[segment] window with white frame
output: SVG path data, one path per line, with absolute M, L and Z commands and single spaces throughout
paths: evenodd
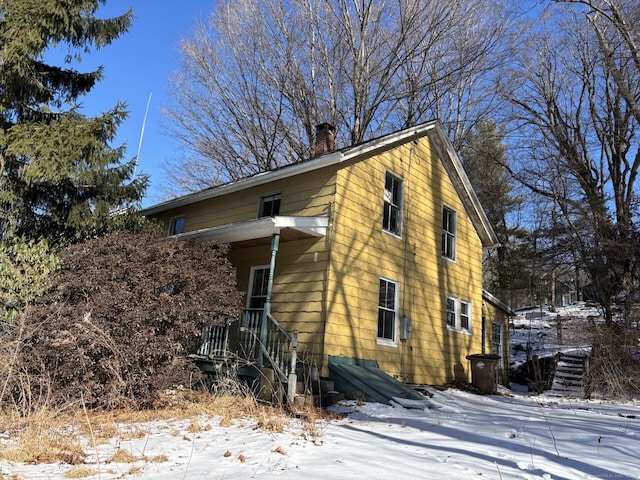
M 258 218 L 267 217 L 273 217 L 279 215 L 280 211 L 281 200 L 281 196 L 280 192 L 275 194 L 267 195 L 260 198 L 260 201 L 258 213 Z
M 447 297 L 446 302 L 446 322 L 448 327 L 455 328 L 456 326 L 456 299 L 453 297 Z
M 491 347 L 492 353 L 498 355 L 502 356 L 503 354 L 502 350 L 503 338 L 503 327 L 501 323 L 497 322 L 492 322 L 492 336 Z
M 186 219 L 185 215 L 173 217 L 170 221 L 169 231 L 169 235 L 177 235 L 183 233 Z
M 448 207 L 443 207 L 442 230 L 442 256 L 451 260 L 455 260 L 456 248 L 456 212 Z
M 247 297 L 247 308 L 252 309 L 260 309 L 264 307 L 267 296 L 269 273 L 269 266 L 255 266 L 251 267 L 249 283 L 249 289 Z
M 403 183 L 401 179 L 387 172 L 385 179 L 385 183 L 383 205 L 383 230 L 398 236 L 401 236 L 402 220 L 402 209 Z
M 471 303 L 464 301 L 460 301 L 460 323 L 459 328 L 462 330 L 470 331 L 471 327 Z
M 448 296 L 446 300 L 446 324 L 449 329 L 467 332 L 471 332 L 472 320 L 472 306 L 470 301 L 460 300 L 456 297 L 452 296 Z
M 379 288 L 378 321 L 377 337 L 379 341 L 388 342 L 395 342 L 396 338 L 396 326 L 398 314 L 397 306 L 398 302 L 398 286 L 397 282 L 380 277 Z

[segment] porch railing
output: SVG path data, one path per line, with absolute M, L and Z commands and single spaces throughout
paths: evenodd
M 265 314 L 262 309 L 246 309 L 241 315 L 238 321 L 225 325 L 207 325 L 203 326 L 200 346 L 197 352 L 197 357 L 213 360 L 226 360 L 233 358 L 258 366 L 270 365 L 278 374 L 283 381 L 288 382 L 290 373 L 295 373 L 295 368 L 297 361 L 297 332 L 290 334 L 283 328 L 271 314 Z M 263 321 L 267 321 L 263 330 Z

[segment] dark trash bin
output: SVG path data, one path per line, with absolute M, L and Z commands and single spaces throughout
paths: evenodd
M 498 379 L 498 367 L 501 356 L 494 354 L 473 354 L 466 357 L 471 362 L 472 384 L 480 390 L 484 394 L 493 394 L 497 393 Z

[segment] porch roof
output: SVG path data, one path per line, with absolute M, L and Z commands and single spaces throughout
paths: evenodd
M 328 216 L 303 217 L 299 216 L 276 216 L 274 217 L 265 217 L 187 232 L 174 236 L 174 237 L 185 240 L 190 239 L 214 240 L 221 244 L 228 243 L 248 242 L 256 244 L 268 243 L 274 234 L 281 234 L 281 241 L 286 241 L 299 239 L 325 236 L 329 223 Z

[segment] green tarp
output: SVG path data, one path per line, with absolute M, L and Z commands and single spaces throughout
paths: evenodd
M 428 398 L 379 369 L 376 361 L 336 356 L 329 356 L 329 366 L 330 378 L 334 383 L 335 389 L 345 395 L 349 399 L 360 399 L 366 401 L 374 401 L 387 404 L 397 403 L 407 404 L 401 400 L 425 402 L 424 407 L 429 406 Z

